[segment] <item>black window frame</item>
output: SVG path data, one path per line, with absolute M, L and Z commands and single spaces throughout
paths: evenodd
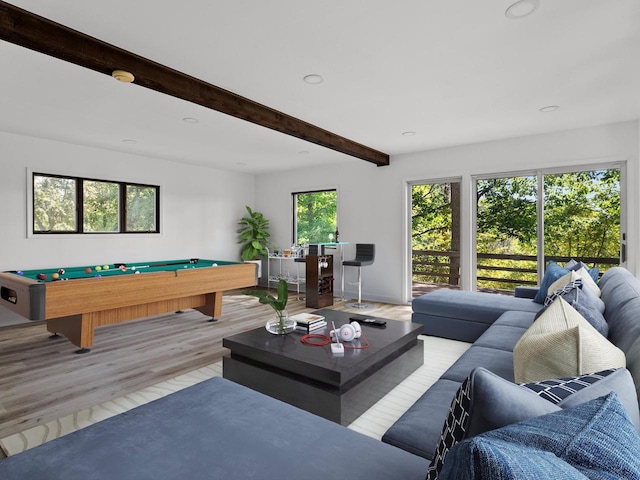
M 31 178 L 32 195 L 31 202 L 31 230 L 34 235 L 72 235 L 76 234 L 97 235 L 102 235 L 127 234 L 131 235 L 140 234 L 160 234 L 160 186 L 151 184 L 74 176 L 37 172 L 33 172 Z M 76 182 L 75 203 L 76 229 L 67 231 L 36 230 L 35 226 L 36 190 L 35 181 L 36 177 L 46 177 L 72 180 Z M 99 182 L 117 184 L 119 188 L 118 208 L 119 226 L 118 231 L 111 231 L 89 232 L 84 231 L 84 181 Z M 151 188 L 155 190 L 155 229 L 151 230 L 137 231 L 127 231 L 127 203 L 126 199 L 127 189 L 128 186 L 147 188 Z
M 338 217 L 338 203 L 339 201 L 338 188 L 334 187 L 332 188 L 327 188 L 321 189 L 300 191 L 296 191 L 291 193 L 292 203 L 292 241 L 294 245 L 297 244 L 298 231 L 297 230 L 297 196 L 304 194 L 322 193 L 329 192 L 335 192 L 336 198 L 336 227 L 337 229 L 339 220 Z

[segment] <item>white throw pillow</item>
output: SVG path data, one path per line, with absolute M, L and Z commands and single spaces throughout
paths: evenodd
M 571 271 L 561 277 L 550 285 L 547 291 L 547 296 L 552 295 L 556 290 L 560 290 L 566 285 L 582 277 L 575 271 Z
M 577 272 L 583 280 L 583 284 L 588 287 L 599 297 L 601 296 L 601 291 L 598 286 L 589 273 L 588 270 L 583 267 L 577 271 Z
M 601 291 L 588 272 L 583 266 L 582 268 L 576 271 L 571 271 L 561 277 L 553 283 L 550 286 L 547 291 L 547 295 L 551 295 L 555 291 L 560 289 L 579 278 L 583 279 L 583 285 L 591 290 L 597 297 L 601 297 Z
M 523 335 L 514 347 L 514 375 L 516 383 L 535 382 L 550 378 L 560 378 L 587 374 L 611 368 L 626 367 L 625 354 L 603 336 L 572 307 L 559 296 L 531 326 Z

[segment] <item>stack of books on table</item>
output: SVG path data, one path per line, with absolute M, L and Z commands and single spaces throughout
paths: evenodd
M 297 326 L 297 330 L 306 333 L 310 333 L 317 330 L 323 329 L 327 324 L 325 317 L 320 315 L 309 313 L 300 313 L 291 316 L 290 319 L 296 320 Z

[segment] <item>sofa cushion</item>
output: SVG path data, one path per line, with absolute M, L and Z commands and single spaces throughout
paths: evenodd
M 509 326 L 520 327 L 526 330 L 530 327 L 534 320 L 536 314 L 530 312 L 508 311 L 503 314 L 495 321 L 493 325 L 500 325 Z
M 412 308 L 414 312 L 449 318 L 462 319 L 491 324 L 503 313 L 510 310 L 536 312 L 542 307 L 528 299 L 504 295 L 482 292 L 476 292 L 457 290 L 442 289 L 417 297 L 412 302 Z
M 630 372 L 635 384 L 636 392 L 640 393 L 640 337 L 635 339 L 635 342 L 631 345 L 626 353 L 627 368 Z M 638 395 L 639 401 L 640 405 L 640 395 Z
M 550 305 L 523 335 L 514 348 L 513 356 L 514 374 L 516 382 L 531 382 L 551 378 L 574 376 L 604 370 L 608 368 L 625 367 L 625 354 L 600 334 L 574 309 L 560 297 Z
M 454 445 L 467 438 L 526 419 L 552 412 L 559 411 L 558 407 L 538 396 L 531 391 L 503 379 L 483 368 L 479 367 L 474 369 L 461 385 L 454 398 L 442 430 L 441 436 L 428 472 L 427 480 L 435 480 L 446 459 L 447 453 Z
M 548 264 L 546 269 L 538 291 L 533 300 L 536 303 L 542 305 L 548 293 L 549 287 L 556 281 L 568 273 L 569 273 L 569 270 L 562 267 L 551 260 Z
M 640 297 L 636 297 L 623 304 L 616 312 L 609 312 L 608 322 L 609 330 L 608 338 L 622 350 L 626 352 L 640 335 Z
M 460 386 L 460 382 L 439 379 L 388 429 L 382 437 L 382 441 L 400 448 L 406 451 L 425 458 L 431 461 L 439 441 L 444 423 L 449 411 L 453 399 Z
M 440 337 L 472 343 L 484 333 L 490 326 L 488 323 L 430 315 L 425 313 L 421 313 L 413 312 L 411 318 L 412 323 L 418 323 L 423 325 L 423 333 L 426 335 Z
M 467 377 L 473 369 L 479 366 L 484 366 L 489 369 L 495 374 L 509 381 L 514 381 L 513 353 L 509 351 L 493 348 L 477 346 L 474 343 L 440 378 L 456 381 L 461 384 Z
M 442 470 L 442 476 L 448 479 L 477 478 L 577 478 L 603 479 L 608 478 L 640 479 L 640 438 L 614 392 L 571 408 L 541 416 L 495 430 L 462 442 L 452 448 Z M 527 462 L 525 472 L 518 472 L 524 458 L 533 456 L 541 467 L 548 468 L 555 462 L 552 457 L 543 452 L 549 452 L 579 471 L 584 476 L 571 476 L 571 471 L 558 465 L 562 473 L 560 477 L 555 474 L 538 476 L 525 474 L 533 466 Z
M 474 342 L 474 347 L 485 347 L 512 352 L 515 345 L 526 330 L 526 328 L 516 326 L 498 325 L 495 324 Z
M 599 287 L 601 290 L 601 299 L 605 302 L 606 308 L 604 314 L 606 319 L 611 324 L 611 316 L 616 312 L 626 303 L 631 300 L 640 296 L 640 281 L 626 269 L 621 267 L 615 267 L 606 271 L 603 275 L 599 283 Z

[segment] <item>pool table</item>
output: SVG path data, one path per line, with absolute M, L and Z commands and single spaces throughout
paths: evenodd
M 152 315 L 193 308 L 215 319 L 222 312 L 222 292 L 227 290 L 257 285 L 257 268 L 255 264 L 192 258 L 188 259 L 133 263 L 121 263 L 76 267 L 61 267 L 34 270 L 0 272 L 0 304 L 31 320 L 46 320 L 47 330 L 56 335 L 61 333 L 72 343 L 80 348 L 76 353 L 85 353 L 94 342 L 94 327 L 117 323 Z

